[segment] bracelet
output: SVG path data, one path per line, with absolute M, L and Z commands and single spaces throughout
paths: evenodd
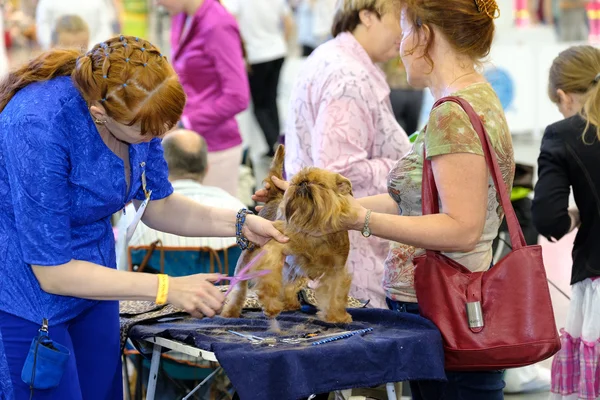
M 237 213 L 236 218 L 236 241 L 239 247 L 243 250 L 247 249 L 251 250 L 254 248 L 254 244 L 253 244 L 243 235 L 242 231 L 247 215 L 253 215 L 253 213 L 247 209 L 243 208 Z
M 168 275 L 164 274 L 158 274 L 158 287 L 156 299 L 155 303 L 158 305 L 163 305 L 167 303 L 169 286 L 169 279 Z

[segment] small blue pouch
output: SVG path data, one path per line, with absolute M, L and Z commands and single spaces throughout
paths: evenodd
M 66 347 L 51 340 L 48 335 L 48 322 L 45 318 L 41 327 L 38 336 L 33 339 L 21 375 L 22 380 L 32 389 L 49 389 L 57 387 L 60 382 L 70 355 L 70 351 Z

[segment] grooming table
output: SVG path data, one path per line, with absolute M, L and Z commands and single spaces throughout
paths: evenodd
M 146 340 L 147 343 L 153 347 L 148 386 L 146 396 L 146 400 L 154 400 L 158 375 L 158 370 L 161 358 L 160 356 L 163 350 L 174 350 L 187 355 L 209 361 L 218 362 L 214 353 L 204 351 L 192 346 L 179 342 L 158 337 L 153 337 Z M 386 383 L 387 400 L 401 400 L 401 393 L 396 393 L 396 387 L 394 383 Z M 187 400 L 200 388 L 210 380 L 214 375 L 220 371 L 220 366 L 192 390 L 181 400 Z
M 316 320 L 315 316 L 301 312 L 285 313 L 277 318 L 282 330 L 281 337 L 316 330 L 352 330 L 373 328 L 372 332 L 316 346 L 278 343 L 275 347 L 253 344 L 244 338 L 229 334 L 228 329 L 263 337 L 274 336 L 269 332 L 270 322 L 260 313 L 246 313 L 240 319 L 189 319 L 134 326 L 129 333 L 130 339 L 149 343 L 152 347 L 152 358 L 147 400 L 153 400 L 161 352 L 167 348 L 210 361 L 218 361 L 228 376 L 242 400 L 294 400 L 305 399 L 316 393 L 323 393 L 354 388 L 371 387 L 387 384 L 389 400 L 397 400 L 393 383 L 411 380 L 445 380 L 443 349 L 439 331 L 431 322 L 420 317 L 404 313 L 375 309 L 352 309 L 353 323 L 346 325 L 335 326 Z
M 154 400 L 158 375 L 158 370 L 161 358 L 161 354 L 163 350 L 173 350 L 190 356 L 209 361 L 218 362 L 214 353 L 199 349 L 193 346 L 180 342 L 159 337 L 152 337 L 145 340 L 152 346 L 152 354 L 149 378 L 146 397 L 146 400 Z M 214 371 L 181 400 L 186 400 L 192 396 L 196 391 L 210 380 L 214 375 L 220 371 L 221 366 Z

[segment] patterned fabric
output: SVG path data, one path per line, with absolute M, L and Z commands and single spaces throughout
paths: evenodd
M 409 150 L 410 144 L 406 135 L 395 119 L 389 100 L 390 91 L 382 70 L 373 63 L 366 52 L 350 33 L 343 33 L 318 48 L 307 60 L 296 82 L 292 94 L 284 133 L 286 147 L 285 168 L 288 179 L 304 167 L 315 166 L 337 172 L 347 177 L 352 182 L 354 195 L 358 198 L 385 193 L 387 175 L 395 162 Z M 389 248 L 389 242 L 375 237 L 365 240 L 359 232 L 350 232 L 351 249 L 347 265 L 354 278 L 350 294 L 355 297 L 370 300 L 373 307 L 385 307 L 384 295 L 382 290 L 383 264 Z
M 169 304 L 163 305 L 157 305 L 153 302 L 145 301 L 121 301 L 119 304 L 120 328 L 120 352 L 124 350 L 130 329 L 135 325 L 139 323 L 149 323 L 167 317 L 188 316 L 188 314 Z
M 150 323 L 166 317 L 176 317 L 183 316 L 187 318 L 189 315 L 183 311 L 169 304 L 165 305 L 157 305 L 153 302 L 145 301 L 121 301 L 119 304 L 120 326 L 121 352 L 123 350 L 127 340 L 130 329 L 135 325 L 141 323 Z M 258 311 L 262 309 L 262 306 L 255 291 L 250 289 L 247 294 L 243 308 L 246 311 Z M 300 303 L 316 307 L 318 306 L 313 289 L 303 289 L 299 294 Z M 348 308 L 363 308 L 367 305 L 359 300 L 352 297 L 348 297 Z M 229 289 L 229 285 L 223 285 L 218 287 L 224 294 Z M 2 363 L 0 363 L 0 378 L 2 370 Z
M 2 339 L 1 331 L 0 333 L 0 400 L 12 400 L 14 399 L 12 383 L 10 373 Z
M 552 369 L 552 399 L 580 399 L 591 400 L 600 399 L 600 280 L 587 279 L 572 285 L 572 296 L 565 328 L 561 330 L 561 348 L 553 360 Z
M 30 265 L 52 266 L 66 263 L 73 259 L 86 261 L 116 269 L 115 243 L 110 218 L 132 200 L 144 198 L 141 182 L 142 171 L 146 171 L 148 189 L 152 190 L 152 199 L 157 200 L 172 194 L 172 188 L 167 178 L 168 173 L 159 139 L 133 145 L 129 149 L 131 186 L 127 192 L 123 163 L 105 144 L 96 128 L 84 99 L 73 85 L 70 77 L 63 77 L 44 82 L 29 85 L 17 93 L 0 115 L 0 277 L 0 310 L 39 324 L 44 316 L 52 325 L 68 321 L 97 302 L 73 297 L 52 295 L 43 291 L 33 273 Z
M 314 289 L 307 288 L 300 291 L 299 296 L 301 303 L 313 306 L 318 308 L 318 303 L 315 294 Z M 348 298 L 347 308 L 366 308 L 368 301 L 360 300 L 350 296 Z
M 428 158 L 451 153 L 470 153 L 483 155 L 480 139 L 471 124 L 466 114 L 459 105 L 452 103 L 444 103 L 432 111 L 429 118 L 428 127 L 420 132 L 410 152 L 396 164 L 389 175 L 389 193 L 398 204 L 400 216 L 422 216 L 421 190 L 423 159 L 423 145 L 426 149 Z M 511 137 L 500 101 L 488 83 L 472 85 L 453 94 L 469 101 L 482 120 L 496 152 L 503 179 L 510 191 L 515 169 Z M 385 265 L 384 288 L 388 297 L 397 301 L 415 302 L 413 258 L 424 253 L 424 249 L 419 249 L 405 244 L 393 243 Z M 482 271 L 488 269 L 492 261 L 492 242 L 497 235 L 503 214 L 491 176 L 489 177 L 487 214 L 483 233 L 474 250 L 467 253 L 444 253 L 472 271 Z

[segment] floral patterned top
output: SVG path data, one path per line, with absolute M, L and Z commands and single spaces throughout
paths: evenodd
M 388 192 L 397 203 L 400 215 L 409 216 L 422 216 L 421 191 L 424 145 L 428 158 L 451 153 L 470 153 L 483 155 L 481 143 L 464 110 L 456 103 L 446 102 L 431 111 L 427 127 L 420 132 L 410 152 L 395 165 L 388 177 Z M 498 158 L 498 162 L 507 187 L 511 190 L 515 166 L 511 136 L 500 101 L 490 85 L 486 83 L 477 83 L 452 94 L 468 101 L 479 115 L 483 122 Z M 424 249 L 420 249 L 404 244 L 392 243 L 385 265 L 384 287 L 387 296 L 393 300 L 411 302 L 417 301 L 414 289 L 414 271 L 413 258 L 424 253 Z M 473 251 L 466 253 L 444 253 L 453 259 L 472 271 L 486 270 L 492 262 L 492 241 L 496 236 L 504 215 L 490 174 L 488 190 L 488 204 L 485 224 L 481 239 Z M 439 205 L 443 213 L 443 204 Z
M 389 98 L 390 89 L 386 82 L 384 73 L 373 61 L 351 33 L 345 32 L 319 47 L 307 60 L 296 80 L 292 94 L 285 126 L 285 170 L 289 179 L 304 167 L 314 166 L 342 174 L 352 182 L 354 196 L 358 198 L 384 193 L 387 186 L 387 175 L 397 160 L 406 154 L 411 146 L 406 134 L 395 119 Z M 370 300 L 370 307 L 385 307 L 385 296 L 382 287 L 384 261 L 389 251 L 389 241 L 373 237 L 366 241 L 359 232 L 350 232 L 351 248 L 347 265 L 353 276 L 351 295 L 359 299 Z

